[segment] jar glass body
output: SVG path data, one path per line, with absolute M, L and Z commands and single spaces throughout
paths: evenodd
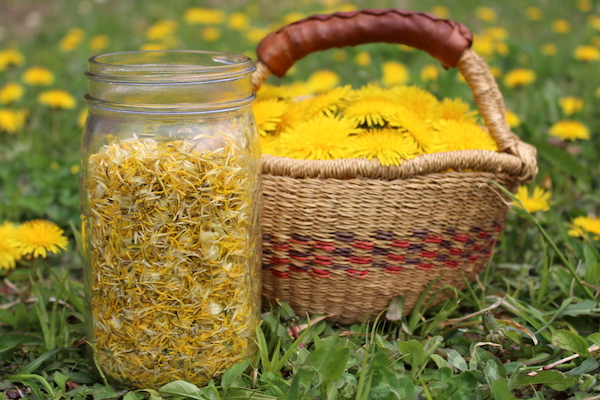
M 89 90 L 86 97 L 89 107 L 82 140 L 81 204 L 87 310 L 87 338 L 95 364 L 113 385 L 130 388 L 156 388 L 179 378 L 202 386 L 234 364 L 252 356 L 257 352 L 254 337 L 260 314 L 260 149 L 252 112 L 251 61 L 244 56 L 219 53 L 174 51 L 116 53 L 92 57 L 88 66 Z

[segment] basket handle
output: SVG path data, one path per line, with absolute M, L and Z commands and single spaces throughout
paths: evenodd
M 495 80 L 486 62 L 470 48 L 472 41 L 472 34 L 468 28 L 461 24 L 450 20 L 441 19 L 431 14 L 397 9 L 367 9 L 351 12 L 340 12 L 322 15 L 316 15 L 297 21 L 269 34 L 258 44 L 257 51 L 258 59 L 253 77 L 253 87 L 256 92 L 271 73 L 281 77 L 299 60 L 311 53 L 332 48 L 379 42 L 403 44 L 425 51 L 441 62 L 444 68 L 457 67 L 472 91 L 474 100 L 491 135 L 497 143 L 500 151 L 518 156 L 523 161 L 523 170 L 521 176 L 524 181 L 532 179 L 537 173 L 536 148 L 523 142 L 511 131 L 506 121 L 504 100 Z

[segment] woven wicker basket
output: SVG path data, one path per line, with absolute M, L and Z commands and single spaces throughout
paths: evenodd
M 429 293 L 436 293 L 436 288 L 448 285 L 460 289 L 486 266 L 507 214 L 507 199 L 489 182 L 494 180 L 514 192 L 518 184 L 531 181 L 537 172 L 535 149 L 515 136 L 506 124 L 503 99 L 485 61 L 471 49 L 472 35 L 463 25 L 428 14 L 394 9 L 386 9 L 313 16 L 294 23 L 268 35 L 259 45 L 257 67 L 252 81 L 256 90 L 271 73 L 281 77 L 299 59 L 313 52 L 330 48 L 374 42 L 401 43 L 425 51 L 440 61 L 444 67 L 457 67 L 469 86 L 487 128 L 497 143 L 500 151 L 472 150 L 421 155 L 398 166 L 384 167 L 376 160 L 354 159 L 311 161 L 264 155 L 262 184 L 263 270 L 263 306 L 267 307 L 276 301 L 287 301 L 297 314 L 326 314 L 330 321 L 341 324 L 359 323 L 368 318 L 373 319 L 387 307 L 395 296 L 404 296 L 403 312 L 409 313 L 428 284 L 441 275 Z M 452 291 L 439 291 L 431 304 L 437 304 L 452 295 Z

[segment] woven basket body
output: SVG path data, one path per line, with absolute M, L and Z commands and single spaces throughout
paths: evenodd
M 410 313 L 430 282 L 436 281 L 427 291 L 432 306 L 456 294 L 449 288 L 462 289 L 486 266 L 506 218 L 510 202 L 492 182 L 496 182 L 514 192 L 518 184 L 532 180 L 537 172 L 534 148 L 522 142 L 509 130 L 505 120 L 503 100 L 485 62 L 470 49 L 470 33 L 464 26 L 426 14 L 395 10 L 364 10 L 356 13 L 340 13 L 308 19 L 267 36 L 264 50 L 259 44 L 259 59 L 254 81 L 256 89 L 271 72 L 280 76 L 294 63 L 287 60 L 281 67 L 279 54 L 297 53 L 295 60 L 315 50 L 313 45 L 302 51 L 293 48 L 303 34 L 323 31 L 322 37 L 333 42 L 316 48 L 355 45 L 356 41 L 338 43 L 337 38 L 354 26 L 386 31 L 401 26 L 401 33 L 418 38 L 398 41 L 432 53 L 426 46 L 436 50 L 445 46 L 460 32 L 457 49 L 434 55 L 444 66 L 457 67 L 468 83 L 487 127 L 498 144 L 499 152 L 475 150 L 422 155 L 399 166 L 383 167 L 376 161 L 354 160 L 307 161 L 264 155 L 263 159 L 262 202 L 263 254 L 263 306 L 268 307 L 278 301 L 287 301 L 298 314 L 325 314 L 331 322 L 342 324 L 359 323 L 377 318 L 397 295 L 403 298 L 403 313 Z M 423 41 L 417 30 L 424 25 L 427 35 L 436 36 L 436 41 Z M 386 35 L 377 33 L 362 41 L 380 41 Z M 293 37 L 286 49 L 275 48 L 286 41 L 285 37 Z M 311 43 L 320 42 L 314 38 L 305 40 Z M 431 33 L 435 28 L 443 33 Z

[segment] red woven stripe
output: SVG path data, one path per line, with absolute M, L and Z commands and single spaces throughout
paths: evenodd
M 322 270 L 314 268 L 312 268 L 310 272 L 311 274 L 312 275 L 319 278 L 328 278 L 330 275 L 330 271 Z
M 290 271 L 297 272 L 308 272 L 308 270 L 300 269 L 293 266 L 291 266 L 289 267 Z
M 431 263 L 428 264 L 420 262 L 416 265 L 418 265 L 417 269 L 422 270 L 428 271 L 432 269 L 433 268 L 433 264 Z
M 353 247 L 359 248 L 367 250 L 371 250 L 374 246 L 375 245 L 371 242 L 361 241 L 356 240 L 358 241 L 354 241 L 352 244 Z
M 450 254 L 453 255 L 460 255 L 464 252 L 463 251 L 462 249 L 454 248 L 450 248 L 449 251 Z
M 403 255 L 389 254 L 388 257 L 389 260 L 394 261 L 404 261 L 405 257 L 405 255 Z
M 333 258 L 328 256 L 315 256 L 314 258 L 314 262 L 319 264 L 322 265 L 331 265 L 333 262 Z
M 360 271 L 352 269 L 348 269 L 347 272 L 348 275 L 354 277 L 358 279 L 364 279 L 369 275 L 369 271 Z
M 302 241 L 297 240 L 292 238 L 291 240 L 290 238 L 290 242 L 303 245 L 308 245 L 308 242 Z
M 435 258 L 437 256 L 437 252 L 435 252 L 423 250 L 421 253 L 422 258 L 423 257 L 430 258 Z
M 276 277 L 277 278 L 284 279 L 288 279 L 289 277 L 289 273 L 287 272 L 275 271 L 277 270 L 272 270 L 272 275 Z
M 468 240 L 468 235 L 462 234 L 458 234 L 453 237 L 454 240 L 462 242 L 467 242 Z
M 477 236 L 478 238 L 485 239 L 490 235 L 488 234 L 490 233 L 484 231 L 480 232 Z
M 401 272 L 403 268 L 401 267 L 386 266 L 386 270 L 391 273 L 399 273 Z
M 272 257 L 271 259 L 270 257 L 270 262 L 276 264 L 282 265 L 287 264 L 289 263 L 289 259 L 283 259 Z
M 458 267 L 459 263 L 456 261 L 446 260 L 445 263 L 448 267 L 453 268 L 454 268 Z
M 275 244 L 272 246 L 273 250 L 282 251 L 288 251 L 289 247 L 289 245 L 287 244 Z
M 405 248 L 410 246 L 410 242 L 405 240 L 403 241 L 401 241 L 393 240 L 391 243 L 392 246 L 398 247 Z
M 372 262 L 372 257 L 350 257 L 348 261 L 352 263 L 363 264 L 368 264 Z
M 428 236 L 425 240 L 425 242 L 430 243 L 441 243 L 443 239 L 442 237 L 432 236 Z

